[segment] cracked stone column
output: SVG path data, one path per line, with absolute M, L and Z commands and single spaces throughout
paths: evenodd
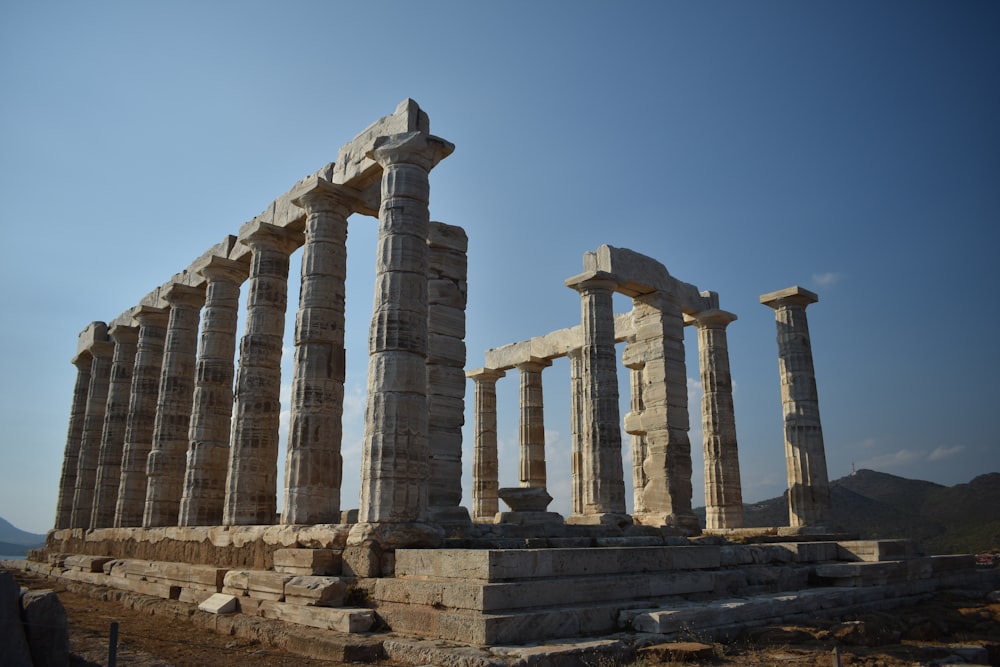
M 307 182 L 293 203 L 306 210 L 305 242 L 302 257 L 300 297 L 295 330 L 295 354 L 291 398 L 290 424 L 285 467 L 285 489 L 282 524 L 339 523 L 342 475 L 342 424 L 345 372 L 345 351 L 344 347 L 348 217 L 361 193 L 314 177 Z
M 474 521 L 492 523 L 499 511 L 498 491 L 499 487 L 498 470 L 496 381 L 506 375 L 504 371 L 485 368 L 468 371 L 465 375 L 474 381 L 474 428 L 475 438 L 473 464 L 473 477 L 472 500 Z
M 369 381 L 362 460 L 359 523 L 420 522 L 427 515 L 429 468 L 427 390 L 426 368 L 428 304 L 427 300 L 429 201 L 428 171 L 454 148 L 449 143 L 418 131 L 379 139 L 370 156 L 383 167 L 375 296 L 369 340 Z
M 96 476 L 94 501 L 90 524 L 93 529 L 113 527 L 121 473 L 121 465 L 129 407 L 132 377 L 137 349 L 138 327 L 113 325 L 108 333 L 114 342 L 114 347 L 107 404 Z
M 462 506 L 462 452 L 466 380 L 465 372 L 466 356 L 465 335 L 466 331 L 467 265 L 468 236 L 461 227 L 431 221 L 429 229 L 428 243 L 429 261 L 428 284 L 428 332 L 427 365 L 428 439 L 430 467 L 430 482 L 428 490 L 429 518 L 437 524 L 466 524 L 470 522 L 469 511 Z
M 520 486 L 530 488 L 546 488 L 545 432 L 544 425 L 544 407 L 542 383 L 542 370 L 552 364 L 549 359 L 534 358 L 516 366 L 520 373 L 520 427 L 519 432 L 520 454 L 519 476 Z
M 240 356 L 236 382 L 234 420 L 229 460 L 223 523 L 227 525 L 269 525 L 275 523 L 277 499 L 277 461 L 279 445 L 280 395 L 280 368 L 287 296 L 289 257 L 302 241 L 301 236 L 267 223 L 260 223 L 253 231 L 240 240 L 253 250 L 247 292 L 246 330 L 240 344 Z
M 114 527 L 141 527 L 146 495 L 146 465 L 152 441 L 164 352 L 164 346 L 169 316 L 169 309 L 141 305 L 134 311 L 133 318 L 139 323 L 139 333 L 130 389 L 129 408 L 126 426 L 114 522 Z
M 87 348 L 92 357 L 89 389 L 77 466 L 70 527 L 86 529 L 90 527 L 96 479 L 96 471 L 107 405 L 114 346 L 107 338 L 105 323 L 97 323 L 93 340 Z
M 646 456 L 643 462 L 645 481 L 642 500 L 643 514 L 636 517 L 638 522 L 648 525 L 669 525 L 696 533 L 700 527 L 692 508 L 692 464 L 690 450 L 683 314 L 679 305 L 659 291 L 632 298 L 636 338 L 630 347 L 634 347 L 634 354 L 644 360 L 642 376 L 642 412 L 625 426 L 628 432 L 641 435 L 645 438 Z
M 80 446 L 81 446 L 91 374 L 92 358 L 89 352 L 81 352 L 73 358 L 72 363 L 77 369 L 77 375 L 74 387 L 67 437 L 59 486 L 59 490 L 54 529 L 70 528 Z
M 582 383 L 583 420 L 581 424 L 582 514 L 575 514 L 567 519 L 567 523 L 590 524 L 617 524 L 630 523 L 631 519 L 625 512 L 625 491 L 621 451 L 622 444 L 618 402 L 617 361 L 614 326 L 613 297 L 616 284 L 602 273 L 597 272 L 569 279 L 566 284 L 581 294 L 581 325 L 583 336 L 582 359 Z
M 233 406 L 234 367 L 240 287 L 250 271 L 247 264 L 213 255 L 199 272 L 206 278 L 206 296 L 202 316 L 201 335 L 195 373 L 195 382 L 183 490 L 180 503 L 179 526 L 216 526 L 222 524 Z
M 632 466 L 634 515 L 642 515 L 648 511 L 644 503 L 643 492 L 648 482 L 643 466 L 644 462 L 648 455 L 645 433 L 641 429 L 635 430 L 634 424 L 641 424 L 641 415 L 644 410 L 643 395 L 643 370 L 646 362 L 636 352 L 634 336 L 626 345 L 623 355 L 623 365 L 630 370 L 630 411 L 624 418 L 625 430 L 632 435 Z
M 743 507 L 738 450 L 726 329 L 729 323 L 737 319 L 736 315 L 722 310 L 712 309 L 695 314 L 694 320 L 698 333 L 700 371 L 703 390 L 702 405 L 702 418 L 705 482 L 706 529 L 743 528 Z
M 784 420 L 785 447 L 788 482 L 789 522 L 792 527 L 816 526 L 828 520 L 831 505 L 829 485 L 812 354 L 806 311 L 807 306 L 819 300 L 817 294 L 798 286 L 761 295 L 760 302 L 775 311 L 779 357 L 779 371 Z
M 570 378 L 571 464 L 571 509 L 572 515 L 583 515 L 583 470 L 585 466 L 583 462 L 583 444 L 582 440 L 583 424 L 587 419 L 583 412 L 586 404 L 583 398 L 583 362 L 582 349 L 577 348 L 569 351 L 568 356 L 570 363 Z
M 185 471 L 192 409 L 200 312 L 205 300 L 205 288 L 174 283 L 169 286 L 162 296 L 170 307 L 151 448 L 146 465 L 147 483 L 142 526 L 146 528 L 177 525 Z

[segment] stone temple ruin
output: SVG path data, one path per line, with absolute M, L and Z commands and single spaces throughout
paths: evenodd
M 581 324 L 486 351 L 483 367 L 468 371 L 465 344 L 467 237 L 461 228 L 429 220 L 429 173 L 454 147 L 430 132 L 428 116 L 410 99 L 340 148 L 337 160 L 304 179 L 254 218 L 109 323 L 93 322 L 82 333 L 55 522 L 45 548 L 20 566 L 52 576 L 200 605 L 201 613 L 229 612 L 319 628 L 334 636 L 380 637 L 373 627 L 393 631 L 370 656 L 426 663 L 420 639 L 434 639 L 438 651 L 464 645 L 466 660 L 515 662 L 530 643 L 549 645 L 551 654 L 621 650 L 696 629 L 703 637 L 779 617 L 861 606 L 889 606 L 972 576 L 971 556 L 923 557 L 906 541 L 855 541 L 828 525 L 830 498 L 806 314 L 817 295 L 796 286 L 760 297 L 776 314 L 789 490 L 789 527 L 743 528 L 741 488 L 726 332 L 735 315 L 720 309 L 718 295 L 675 279 L 656 259 L 606 245 L 584 256 L 584 272 L 565 281 L 581 298 Z M 342 509 L 341 419 L 344 395 L 344 315 L 347 223 L 351 214 L 377 216 L 376 288 L 369 338 L 368 388 L 358 510 Z M 572 514 L 548 512 L 541 373 L 557 357 L 570 358 Z M 706 527 L 701 529 L 694 514 L 683 327 L 696 327 L 703 389 Z M 303 246 L 285 480 L 277 480 L 280 371 L 290 254 Z M 501 490 L 498 483 L 496 381 L 516 368 L 520 379 L 520 486 Z M 462 439 L 467 379 L 473 380 L 474 437 L 472 509 L 461 506 Z M 630 373 L 630 412 L 619 415 L 616 342 Z M 627 513 L 621 431 L 631 435 L 634 497 Z M 611 297 L 617 292 L 632 299 L 632 311 L 615 315 Z M 246 290 L 245 330 L 236 346 L 240 290 Z

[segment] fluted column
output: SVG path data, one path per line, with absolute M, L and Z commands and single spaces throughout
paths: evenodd
M 618 402 L 617 359 L 615 349 L 613 299 L 615 283 L 599 272 L 570 279 L 566 284 L 581 294 L 581 326 L 583 334 L 582 361 L 582 395 L 585 421 L 581 425 L 583 514 L 570 516 L 569 523 L 625 523 L 632 520 L 625 514 L 624 482 L 621 451 L 622 444 Z
M 374 304 L 369 340 L 369 386 L 362 459 L 359 522 L 418 522 L 427 515 L 429 475 L 426 360 L 428 305 L 427 296 L 429 201 L 428 171 L 454 148 L 445 141 L 417 132 L 382 138 L 370 156 L 382 166 L 380 220 Z
M 714 309 L 701 312 L 694 316 L 698 332 L 700 372 L 703 391 L 702 404 L 702 422 L 704 450 L 706 529 L 730 529 L 743 527 L 743 511 L 739 461 L 726 328 L 737 317 L 733 313 Z
M 645 361 L 638 352 L 634 338 L 626 344 L 623 356 L 623 365 L 630 370 L 630 412 L 624 416 L 625 431 L 632 436 L 631 453 L 632 457 L 633 501 L 633 515 L 641 515 L 647 512 L 644 499 L 644 490 L 648 481 L 643 465 L 648 453 L 645 432 L 642 428 L 642 415 L 645 408 L 643 400 L 643 371 L 645 367 Z
M 468 237 L 462 227 L 431 221 L 428 240 L 429 261 L 428 278 L 428 344 L 426 370 L 427 376 L 429 471 L 428 503 L 430 519 L 439 524 L 467 524 L 470 520 L 468 508 L 462 507 L 462 428 L 465 422 L 466 356 L 465 335 L 466 321 Z
M 583 471 L 586 466 L 583 461 L 584 451 L 582 438 L 583 430 L 583 425 L 589 418 L 584 415 L 584 410 L 588 407 L 583 398 L 583 361 L 582 350 L 578 348 L 569 351 L 568 355 L 570 362 L 570 411 L 571 431 L 570 435 L 571 443 L 571 509 L 572 515 L 583 515 Z
M 690 421 L 688 409 L 683 314 L 678 304 L 659 291 L 633 298 L 633 315 L 637 339 L 630 345 L 644 362 L 642 373 L 642 410 L 637 421 L 634 412 L 626 428 L 629 432 L 642 434 L 645 440 L 645 458 L 643 462 L 645 481 L 642 496 L 642 514 L 636 514 L 637 522 L 652 525 L 669 525 L 693 532 L 699 531 L 698 521 L 692 510 L 692 466 L 689 435 Z
M 151 448 L 146 465 L 147 482 L 142 527 L 177 526 L 180 501 L 182 494 L 192 406 L 200 314 L 205 298 L 205 288 L 173 283 L 162 296 L 170 307 Z
M 342 468 L 341 444 L 345 372 L 345 352 L 344 345 L 348 218 L 359 195 L 356 191 L 316 178 L 307 182 L 308 189 L 292 201 L 307 212 L 302 260 L 300 296 L 296 323 L 294 373 L 292 384 L 290 422 L 285 471 L 285 491 L 282 522 L 288 524 L 339 523 Z
M 139 324 L 139 332 L 130 390 L 129 408 L 126 426 L 114 522 L 114 527 L 134 527 L 142 524 L 146 493 L 146 468 L 148 455 L 152 445 L 153 429 L 156 415 L 167 325 L 169 320 L 169 310 L 144 305 L 137 308 L 132 315 Z
M 240 289 L 249 272 L 248 264 L 213 255 L 200 272 L 207 280 L 205 304 L 202 313 L 201 335 L 195 373 L 195 380 L 183 490 L 180 505 L 179 526 L 222 525 L 233 403 L 234 364 Z
M 806 313 L 807 306 L 819 300 L 816 294 L 797 285 L 760 296 L 760 302 L 775 310 L 779 359 L 779 371 L 783 409 L 790 526 L 799 527 L 819 525 L 829 519 L 830 493 L 811 346 Z
M 240 356 L 236 382 L 234 420 L 230 452 L 223 523 L 227 525 L 270 525 L 276 521 L 277 467 L 280 409 L 280 366 L 287 296 L 289 257 L 301 241 L 301 236 L 262 222 L 256 229 L 241 240 L 253 250 L 247 290 L 246 332 L 240 343 Z
M 108 340 L 95 340 L 89 348 L 92 357 L 90 381 L 87 404 L 78 459 L 70 528 L 89 528 L 93 506 L 96 477 L 96 471 L 106 410 L 114 345 Z
M 72 362 L 77 369 L 77 376 L 75 382 L 65 449 L 60 480 L 54 528 L 63 529 L 70 527 L 80 446 L 82 439 L 91 374 L 92 358 L 89 352 L 82 352 L 73 358 Z
M 545 430 L 544 425 L 544 408 L 542 382 L 542 370 L 553 363 L 546 359 L 533 359 L 517 365 L 520 375 L 520 427 L 519 432 L 520 454 L 519 479 L 521 487 L 529 487 L 546 488 Z
M 121 465 L 129 407 L 132 378 L 137 348 L 138 328 L 133 326 L 113 325 L 108 333 L 114 343 L 114 347 L 107 404 L 95 482 L 95 494 L 90 524 L 91 528 L 105 528 L 113 526 L 121 473 Z
M 474 381 L 474 430 L 475 436 L 473 466 L 472 508 L 474 521 L 492 523 L 499 510 L 498 491 L 499 487 L 498 472 L 496 381 L 505 376 L 504 371 L 483 368 L 467 372 L 466 376 Z

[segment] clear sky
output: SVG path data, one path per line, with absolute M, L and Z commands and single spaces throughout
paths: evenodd
M 581 255 L 605 243 L 656 257 L 677 278 L 720 293 L 722 307 L 740 316 L 728 329 L 744 495 L 750 502 L 781 494 L 785 478 L 774 319 L 758 295 L 797 284 L 819 293 L 820 302 L 808 308 L 830 477 L 842 477 L 855 466 L 952 485 L 1000 468 L 997 415 L 1000 162 L 1000 8 L 995 2 L 326 2 L 9 2 L 0 4 L 0 188 L 3 249 L 0 358 L 0 515 L 27 531 L 44 532 L 52 523 L 74 379 L 77 333 L 93 320 L 110 320 L 257 213 L 300 178 L 336 158 L 337 148 L 409 96 L 429 112 L 432 132 L 456 144 L 456 151 L 432 172 L 431 215 L 467 229 L 469 240 L 468 368 L 483 366 L 483 350 L 579 323 L 579 297 L 562 282 L 582 270 Z M 355 215 L 350 225 L 344 507 L 356 507 L 377 222 Z M 544 374 L 551 509 L 568 512 L 568 365 L 563 359 Z M 502 484 L 517 483 L 517 377 L 511 373 L 498 385 Z M 687 334 L 693 420 L 694 506 L 703 504 L 696 336 Z M 472 412 L 467 410 L 464 489 L 470 489 Z M 297 303 L 298 252 L 290 281 L 290 303 Z

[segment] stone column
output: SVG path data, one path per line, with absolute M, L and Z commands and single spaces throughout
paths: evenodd
M 427 304 L 429 171 L 438 160 L 452 151 L 453 146 L 419 131 L 380 139 L 370 156 L 382 166 L 380 222 L 374 305 L 369 340 L 369 382 L 362 461 L 359 523 L 420 522 L 427 515 L 429 467 L 426 363 L 428 308 Z
M 169 311 L 165 309 L 142 305 L 138 307 L 132 315 L 139 324 L 139 334 L 130 390 L 129 411 L 127 419 L 114 523 L 115 527 L 141 527 L 146 494 L 146 467 L 153 436 L 153 428 L 155 420 Z
M 583 358 L 581 349 L 573 349 L 568 352 L 568 357 L 570 361 L 570 392 L 571 450 L 571 509 L 572 515 L 582 515 L 584 506 L 583 499 L 583 471 L 585 467 L 583 460 L 583 424 L 590 418 L 583 415 L 587 405 L 583 398 Z
M 83 352 L 74 357 L 72 362 L 77 369 L 77 376 L 74 389 L 68 431 L 60 480 L 54 529 L 70 528 L 79 454 L 82 438 L 91 375 L 92 357 L 89 352 Z
M 636 335 L 633 353 L 644 360 L 642 380 L 642 413 L 633 414 L 625 430 L 645 436 L 646 454 L 643 467 L 645 482 L 642 500 L 643 514 L 635 516 L 638 522 L 649 525 L 669 525 L 694 533 L 699 531 L 698 521 L 692 510 L 692 465 L 690 451 L 683 313 L 678 305 L 660 292 L 633 297 L 633 310 Z
M 582 393 L 584 421 L 581 425 L 582 496 L 582 513 L 568 518 L 567 523 L 604 524 L 620 524 L 632 521 L 625 512 L 624 483 L 621 452 L 622 445 L 618 403 L 617 364 L 614 327 L 613 296 L 616 284 L 599 271 L 567 280 L 567 285 L 581 293 L 581 325 L 583 336 L 582 359 Z
M 760 296 L 760 302 L 775 310 L 779 356 L 779 370 L 784 420 L 785 447 L 789 494 L 789 520 L 792 527 L 816 526 L 828 520 L 831 504 L 828 478 L 811 347 L 806 312 L 806 306 L 819 300 L 816 294 L 797 285 Z
M 532 488 L 546 488 L 546 475 L 544 409 L 542 383 L 542 370 L 552 364 L 549 359 L 533 358 L 528 361 L 517 365 L 520 375 L 520 427 L 519 434 L 520 452 L 519 479 L 521 487 Z
M 469 511 L 462 506 L 462 452 L 466 380 L 465 312 L 467 297 L 467 259 L 468 237 L 461 227 L 431 221 L 429 231 L 428 314 L 427 385 L 430 480 L 428 491 L 429 518 L 437 524 L 467 524 L 470 520 Z
M 301 236 L 269 224 L 259 223 L 257 228 L 240 240 L 252 249 L 252 257 L 247 295 L 246 332 L 241 341 L 235 395 L 235 410 L 229 462 L 223 523 L 227 525 L 271 525 L 276 521 L 277 468 L 280 408 L 280 367 L 286 306 L 289 257 L 301 241 Z
M 200 271 L 207 281 L 205 305 L 203 309 L 201 335 L 195 373 L 195 382 L 183 490 L 180 505 L 179 526 L 216 526 L 222 524 L 233 405 L 234 367 L 240 288 L 250 269 L 247 264 L 213 255 Z
M 316 178 L 307 181 L 304 190 L 293 202 L 307 211 L 302 263 L 299 307 L 296 320 L 294 374 L 292 382 L 290 422 L 285 471 L 285 492 L 282 521 L 286 524 L 339 523 L 342 474 L 342 424 L 345 372 L 345 352 L 344 345 L 348 218 L 359 195 L 356 191 Z
M 642 465 L 649 454 L 644 431 L 641 427 L 641 417 L 645 407 L 643 401 L 643 371 L 645 362 L 637 352 L 634 338 L 626 344 L 623 356 L 623 365 L 630 370 L 630 412 L 624 417 L 625 431 L 632 435 L 632 445 L 633 511 L 633 515 L 643 515 L 648 511 L 645 505 L 643 492 L 649 481 Z
M 482 368 L 467 372 L 466 376 L 474 381 L 474 427 L 475 439 L 473 465 L 472 512 L 474 521 L 492 523 L 499 511 L 498 491 L 499 487 L 498 472 L 497 425 L 496 381 L 506 375 L 504 371 Z
M 170 307 L 151 448 L 146 465 L 147 483 L 142 526 L 146 528 L 177 525 L 184 478 L 193 396 L 200 310 L 205 300 L 205 288 L 174 283 L 169 286 L 162 296 Z
M 730 529 L 743 527 L 743 508 L 738 451 L 726 328 L 736 318 L 735 314 L 713 308 L 693 316 L 698 332 L 700 372 L 703 390 L 702 405 L 702 422 L 704 450 L 706 529 Z
M 106 411 L 114 346 L 109 340 L 94 340 L 89 349 L 92 356 L 90 381 L 77 467 L 70 527 L 86 529 L 90 527 L 96 479 L 96 471 Z M 106 327 L 101 332 L 106 339 Z
M 109 334 L 114 343 L 109 390 L 96 476 L 94 501 L 90 524 L 93 529 L 113 527 L 121 473 L 121 465 L 129 407 L 132 378 L 137 348 L 138 327 L 115 325 L 110 328 Z

